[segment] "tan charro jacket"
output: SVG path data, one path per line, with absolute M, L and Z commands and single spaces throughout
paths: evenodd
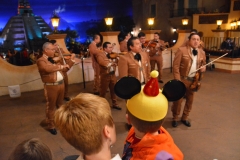
M 128 41 L 124 40 L 120 42 L 120 51 L 123 52 L 128 52 L 127 43 L 127 42 Z
M 97 46 L 95 42 L 93 41 L 89 46 L 89 50 L 92 61 L 92 64 L 93 68 L 99 67 L 99 65 L 98 65 L 96 56 L 101 53 L 103 53 L 103 51 L 97 48 Z
M 162 50 L 160 48 L 156 47 L 153 49 L 152 48 L 150 53 L 149 51 L 149 55 L 150 57 L 155 56 L 161 56 L 162 54 Z M 157 42 L 161 45 L 159 46 L 164 46 L 165 44 L 166 43 L 162 40 L 160 40 Z M 153 39 L 152 41 L 154 41 Z M 156 55 L 156 53 L 157 53 L 157 54 Z
M 185 77 L 188 76 L 193 60 L 190 46 L 183 46 L 185 47 L 180 47 L 175 54 L 175 57 L 173 63 L 173 70 L 174 78 L 180 80 L 181 80 L 181 76 Z M 206 64 L 206 58 L 205 53 L 202 49 L 198 48 L 197 61 L 197 70 L 201 66 Z
M 114 59 L 110 59 L 108 58 L 106 53 L 104 52 L 100 52 L 102 53 L 97 54 L 96 58 L 100 68 L 100 74 L 103 75 L 101 74 L 105 75 L 110 73 L 110 67 L 113 67 L 113 70 L 116 71 L 117 59 L 116 58 Z M 112 63 L 115 63 L 116 65 L 112 65 Z
M 118 66 L 119 78 L 121 78 L 127 76 L 132 76 L 136 78 L 140 81 L 141 79 L 140 69 L 141 69 L 137 60 L 135 60 L 132 52 L 128 52 L 124 55 L 120 55 L 119 57 Z M 145 82 L 146 82 L 149 80 L 150 76 L 150 64 L 148 56 L 145 52 L 141 52 L 139 53 L 141 56 L 141 62 L 143 74 Z
M 58 72 L 59 70 L 63 77 L 63 72 L 67 72 L 68 69 L 66 68 L 61 69 L 61 64 L 53 64 L 46 59 L 48 58 L 44 56 L 44 55 L 38 59 L 37 62 L 38 69 L 43 83 L 52 83 L 56 82 L 57 78 L 57 70 Z M 74 62 L 70 60 L 67 63 L 71 69 L 72 65 L 73 67 Z

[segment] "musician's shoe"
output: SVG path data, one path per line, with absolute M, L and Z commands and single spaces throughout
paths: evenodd
M 182 123 L 188 127 L 191 127 L 191 123 L 187 120 L 181 120 Z
M 69 97 L 64 97 L 64 100 L 69 101 L 72 99 Z
M 172 127 L 177 127 L 178 126 L 178 122 L 174 120 L 172 122 Z
M 161 80 L 157 81 L 160 83 L 165 83 Z
M 57 131 L 54 127 L 54 129 L 49 129 L 49 132 L 54 135 L 57 135 Z
M 114 109 L 121 110 L 121 107 L 113 105 L 112 108 Z

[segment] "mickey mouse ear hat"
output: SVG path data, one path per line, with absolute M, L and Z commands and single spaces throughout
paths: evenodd
M 127 104 L 127 108 L 130 113 L 136 117 L 142 120 L 151 122 L 152 121 L 157 121 L 162 119 L 166 116 L 168 108 L 168 101 L 175 101 L 183 97 L 186 91 L 185 85 L 180 81 L 176 80 L 172 80 L 168 82 L 164 85 L 163 90 L 160 90 L 159 87 L 157 78 L 159 73 L 156 71 L 151 71 L 151 78 L 145 86 L 141 87 L 141 83 L 137 79 L 133 77 L 124 77 L 118 81 L 115 85 L 114 90 L 117 96 L 124 99 L 128 99 Z

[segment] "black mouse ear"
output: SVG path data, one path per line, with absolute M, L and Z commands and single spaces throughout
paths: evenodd
M 139 80 L 134 77 L 130 77 L 131 76 L 127 77 L 124 77 L 122 78 L 118 81 L 117 82 L 114 87 L 115 94 L 119 97 L 123 99 L 129 99 L 133 97 L 134 95 L 138 94 L 141 90 L 141 84 Z
M 184 96 L 186 92 L 186 88 L 183 82 L 182 82 L 178 80 L 174 79 L 169 81 L 163 86 L 162 93 L 168 100 L 169 101 L 176 101 L 183 97 Z

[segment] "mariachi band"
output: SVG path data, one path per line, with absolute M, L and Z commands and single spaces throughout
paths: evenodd
M 128 33 L 125 34 L 119 42 L 121 52 L 117 53 L 113 52 L 115 44 L 110 42 L 101 42 L 100 35 L 96 34 L 94 35 L 93 40 L 89 46 L 89 54 L 92 60 L 92 65 L 94 72 L 94 78 L 93 93 L 102 97 L 105 97 L 108 89 L 110 92 L 113 109 L 121 110 L 122 108 L 118 106 L 117 98 L 114 92 L 114 87 L 117 81 L 116 72 L 118 68 L 119 78 L 130 76 L 134 77 L 139 80 L 142 85 L 146 84 L 150 78 L 150 72 L 153 70 L 158 70 L 158 82 L 163 84 L 162 75 L 163 59 L 162 52 L 168 48 L 169 44 L 160 39 L 160 34 L 156 32 L 153 39 L 147 40 L 144 33 L 140 32 L 137 37 L 133 37 Z M 178 49 L 173 62 L 173 70 L 174 78 L 183 82 L 188 90 L 186 93 L 186 102 L 183 114 L 181 120 L 187 127 L 190 127 L 191 125 L 187 118 L 192 107 L 193 95 L 200 87 L 201 73 L 205 71 L 206 67 L 206 59 L 205 54 L 200 44 L 200 36 L 196 33 L 191 33 L 188 40 L 185 44 Z M 47 42 L 44 54 L 48 61 L 52 63 L 54 68 L 57 72 L 57 78 L 60 78 L 60 82 L 67 80 L 67 76 L 66 71 L 68 71 L 75 61 L 75 54 L 65 54 L 59 46 L 54 43 L 50 44 Z M 172 108 L 173 116 L 172 127 L 178 127 L 178 116 L 181 109 L 182 98 L 181 100 L 174 102 Z M 55 126 L 51 126 L 49 131 L 53 134 L 56 134 Z M 71 99 L 66 95 L 68 94 L 61 93 L 63 98 L 67 101 Z M 58 81 L 53 83 L 52 82 L 45 82 L 45 84 L 52 85 L 58 84 Z M 55 51 L 59 51 L 58 55 L 52 58 L 52 61 L 50 56 L 56 55 Z M 49 48 L 53 48 L 54 52 L 49 51 Z M 46 70 L 41 72 L 45 74 L 48 74 Z M 64 89 L 67 90 L 67 82 Z M 60 58 L 60 62 L 56 61 Z M 52 116 L 48 119 L 51 120 Z M 72 65 L 68 65 L 69 62 Z

